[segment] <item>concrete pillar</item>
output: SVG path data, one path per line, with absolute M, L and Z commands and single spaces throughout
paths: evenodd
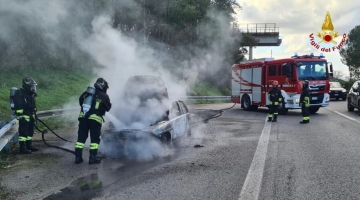
M 249 60 L 252 60 L 253 58 L 253 47 L 251 46 L 249 46 Z

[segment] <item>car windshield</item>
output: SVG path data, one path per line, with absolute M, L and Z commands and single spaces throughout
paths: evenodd
M 330 82 L 330 88 L 342 88 L 341 84 L 338 82 Z
M 295 63 L 297 64 L 297 72 L 299 80 L 326 80 L 327 78 L 327 65 L 325 61 L 303 61 Z

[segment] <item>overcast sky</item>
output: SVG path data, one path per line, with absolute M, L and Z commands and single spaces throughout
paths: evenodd
M 272 51 L 272 57 L 276 59 L 290 57 L 296 52 L 300 55 L 313 53 L 318 56 L 322 52 L 311 46 L 309 35 L 312 33 L 316 34 L 320 31 L 326 15 L 329 10 L 334 28 L 334 31 L 338 31 L 340 36 L 334 40 L 339 44 L 341 41 L 341 37 L 344 33 L 348 34 L 351 29 L 360 24 L 360 1 L 340 0 L 255 0 L 237 0 L 244 9 L 238 13 L 238 23 L 276 23 L 276 26 L 279 27 L 282 43 L 280 46 L 268 47 L 256 47 L 253 51 L 253 58 L 258 58 L 271 57 L 271 49 Z M 338 49 L 329 53 L 323 52 L 328 61 L 333 63 L 334 70 L 343 71 L 347 76 L 349 72 L 346 65 L 342 64 Z M 316 36 L 315 41 L 321 41 Z M 324 47 L 329 47 L 334 45 L 324 45 Z

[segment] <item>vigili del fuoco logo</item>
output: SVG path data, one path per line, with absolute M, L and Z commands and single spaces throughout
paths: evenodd
M 317 38 L 321 38 L 319 40 L 315 41 L 315 37 L 313 32 L 309 35 L 310 39 L 310 44 L 316 48 L 316 49 L 320 49 L 323 52 L 331 52 L 341 48 L 345 42 L 346 40 L 347 35 L 344 33 L 341 38 L 341 36 L 339 37 L 338 31 L 334 31 L 334 27 L 331 18 L 329 11 L 327 11 L 324 22 L 322 25 L 322 31 L 317 33 Z M 339 45 L 336 40 L 340 41 Z

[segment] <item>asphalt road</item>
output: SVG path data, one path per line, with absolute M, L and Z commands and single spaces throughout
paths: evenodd
M 159 199 L 257 199 L 326 199 L 360 199 L 360 161 L 358 157 L 360 150 L 360 116 L 356 113 L 347 112 L 346 101 L 331 101 L 329 108 L 321 108 L 317 114 L 311 115 L 310 124 L 303 125 L 298 123 L 302 118 L 299 110 L 292 110 L 285 116 L 279 116 L 276 123 L 265 122 L 268 109 L 260 109 L 255 112 L 245 112 L 238 106 L 223 112 L 222 116 L 212 119 L 207 124 L 199 123 L 193 129 L 191 136 L 166 148 L 156 149 L 163 157 L 145 160 L 128 160 L 107 158 L 99 165 L 88 165 L 86 156 L 85 163 L 73 165 L 73 155 L 43 146 L 42 153 L 23 158 L 4 172 L 0 170 L 1 186 L 7 191 L 13 191 L 11 197 L 15 199 Z M 217 110 L 230 107 L 234 104 L 198 105 L 196 108 Z M 193 148 L 197 144 L 204 145 L 200 148 Z M 154 144 L 151 148 L 160 148 Z M 144 150 L 144 155 L 150 151 Z

